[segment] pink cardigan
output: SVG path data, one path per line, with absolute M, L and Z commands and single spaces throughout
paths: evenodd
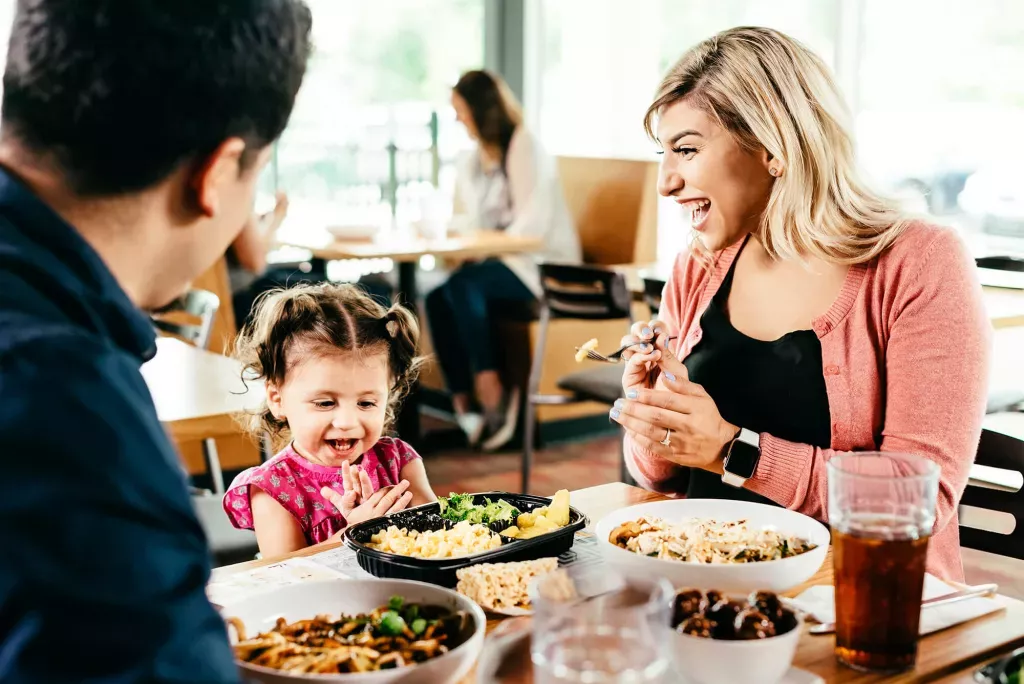
M 834 304 L 811 324 L 821 343 L 824 373 L 832 422 L 831 450 L 790 442 L 765 433 L 761 435 L 761 458 L 747 488 L 791 509 L 827 522 L 826 462 L 837 452 L 874 450 L 920 454 L 936 461 L 941 467 L 937 525 L 928 550 L 928 571 L 942 578 L 963 581 L 957 509 L 977 449 L 985 408 L 991 331 L 972 259 L 954 231 L 915 221 L 884 254 L 870 262 L 852 267 Z M 718 253 L 712 270 L 705 269 L 685 252 L 678 257 L 665 290 L 659 318 L 677 335 L 675 354 L 684 359 L 701 339 L 700 319 L 741 247 L 739 243 Z M 626 463 L 635 479 L 648 489 L 671 492 L 680 467 L 635 444 L 627 435 L 625 443 Z

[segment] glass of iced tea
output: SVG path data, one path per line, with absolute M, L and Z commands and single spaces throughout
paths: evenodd
M 918 456 L 891 453 L 857 452 L 833 457 L 827 464 L 829 522 L 832 529 L 836 611 L 836 655 L 841 662 L 856 669 L 874 672 L 895 672 L 913 668 L 916 658 L 927 545 L 935 523 L 939 467 L 934 461 Z

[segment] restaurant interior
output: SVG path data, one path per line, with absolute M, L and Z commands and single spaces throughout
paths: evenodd
M 313 53 L 292 115 L 259 182 L 254 212 L 266 215 L 285 194 L 288 205 L 267 254 L 267 267 L 322 274 L 332 283 L 370 284 L 387 299 L 408 304 L 425 329 L 418 351 L 427 359 L 395 422 L 396 435 L 420 454 L 434 495 L 503 492 L 520 511 L 568 489 L 572 515 L 551 525 L 577 534 L 545 548 L 571 567 L 605 563 L 629 576 L 637 567 L 581 542 L 579 535 L 614 535 L 637 516 L 608 521 L 628 505 L 673 505 L 686 501 L 640 487 L 624 464 L 622 426 L 608 415 L 623 394 L 620 366 L 576 357 L 582 343 L 596 339 L 608 355 L 635 323 L 657 319 L 666 282 L 694 234 L 671 197 L 659 196 L 659 147 L 644 134 L 643 117 L 663 74 L 688 48 L 719 31 L 738 26 L 769 26 L 800 41 L 823 58 L 848 104 L 861 169 L 876 187 L 928 222 L 953 228 L 974 257 L 991 332 L 991 365 L 982 437 L 958 511 L 965 580 L 954 589 L 994 584 L 976 618 L 959 614 L 955 603 L 917 644 L 916 665 L 891 681 L 973 681 L 976 669 L 1024 645 L 1024 170 L 1024 4 L 1013 0 L 633 0 L 377 0 L 373 2 L 306 1 L 313 15 Z M 499 75 L 522 105 L 523 124 L 552 158 L 583 260 L 565 271 L 541 270 L 543 295 L 525 306 L 502 305 L 489 312 L 501 381 L 515 404 L 514 433 L 496 450 L 471 445 L 456 415 L 427 322 L 427 297 L 462 265 L 531 254 L 537 240 L 464 226 L 455 199 L 459 162 L 475 145 L 452 105 L 452 88 L 462 73 L 476 68 Z M 160 334 L 157 355 L 141 368 L 159 416 L 178 450 L 213 560 L 213 585 L 252 616 L 254 587 L 283 592 L 273 605 L 304 606 L 299 573 L 323 580 L 306 550 L 301 563 L 261 556 L 254 531 L 235 528 L 225 511 L 224 494 L 238 474 L 275 456 L 276 445 L 244 435 L 237 417 L 262 405 L 263 384 L 245 380 L 232 348 L 239 326 L 226 255 L 192 283 L 176 310 L 153 315 Z M 538 596 L 533 625 L 487 611 L 490 634 L 475 665 L 478 681 L 528 682 L 530 653 L 514 655 L 517 633 L 555 634 L 553 608 Z M 801 634 L 782 668 L 796 667 L 779 680 L 766 673 L 778 652 L 752 656 L 767 669 L 740 676 L 691 672 L 692 681 L 874 681 L 836 664 L 830 638 Z M 793 597 L 811 585 L 831 585 L 834 548 L 822 566 L 829 538 L 826 530 L 820 560 L 795 584 L 762 576 L 762 589 Z M 557 668 L 535 672 L 533 681 L 684 681 L 659 675 L 576 679 Z M 331 570 L 355 577 L 407 577 L 338 555 Z M 779 510 L 768 524 L 813 540 L 819 532 Z M 708 591 L 685 562 L 678 576 L 667 570 L 659 580 Z M 596 284 L 598 294 L 625 291 L 626 297 L 596 296 L 582 313 L 567 302 Z M 0 26 L 9 26 L 14 1 L 0 1 Z M 680 664 L 692 643 L 665 645 Z M 697 630 L 704 612 L 694 607 L 686 624 Z M 715 656 L 734 663 L 747 659 L 727 649 Z M 341 602 L 357 593 L 343 587 L 330 589 Z M 446 601 L 424 588 L 417 602 Z M 708 516 L 738 515 L 706 503 Z M 450 681 L 448 671 L 414 681 Z M 389 595 L 360 589 L 385 605 Z M 737 646 L 711 638 L 707 648 Z M 541 522 L 556 518 L 557 499 Z M 780 622 L 770 632 L 786 639 Z

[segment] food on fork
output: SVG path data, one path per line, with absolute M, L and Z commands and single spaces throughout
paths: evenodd
M 329 674 L 367 672 L 407 667 L 442 655 L 458 644 L 463 625 L 468 616 L 460 612 L 453 613 L 442 607 L 407 603 L 399 596 L 393 596 L 387 605 L 380 606 L 371 613 L 335 618 L 324 615 L 289 623 L 281 616 L 271 630 L 248 639 L 243 624 L 236 618 L 228 618 L 226 622 L 235 629 L 238 641 L 233 647 L 237 660 L 294 674 Z
M 444 529 L 420 532 L 416 530 L 410 530 L 392 525 L 384 530 L 372 535 L 366 547 L 384 552 L 424 559 L 435 559 L 459 557 L 487 551 L 500 547 L 502 542 L 499 536 L 483 525 L 464 521 L 456 523 L 452 529 Z
M 531 512 L 523 513 L 518 516 L 515 526 L 509 527 L 501 532 L 502 536 L 518 539 L 530 539 L 556 530 L 569 524 L 570 513 L 569 506 L 569 490 L 559 490 L 554 496 L 550 505 L 538 508 Z
M 558 566 L 557 558 L 552 557 L 527 561 L 486 564 L 481 564 L 460 569 L 456 572 L 458 579 L 456 590 L 488 610 L 531 609 L 527 590 L 530 583 L 534 578 L 555 571 Z
M 590 351 L 595 351 L 598 346 L 598 341 L 596 338 L 592 338 L 579 347 L 575 355 L 575 361 L 578 363 L 582 363 L 587 357 L 587 353 Z
M 609 535 L 609 542 L 634 553 L 660 559 L 693 563 L 728 564 L 770 561 L 796 556 L 816 548 L 815 544 L 792 535 L 787 535 L 770 528 L 752 529 L 746 520 L 718 521 L 711 519 L 692 518 L 672 525 L 660 518 L 642 518 L 627 522 L 614 529 Z

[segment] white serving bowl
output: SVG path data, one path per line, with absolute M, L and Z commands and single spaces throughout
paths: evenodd
M 825 559 L 830 540 L 830 533 L 826 527 L 812 518 L 790 510 L 751 502 L 711 499 L 681 499 L 643 504 L 615 511 L 599 521 L 595 531 L 601 552 L 607 563 L 623 576 L 650 580 L 666 577 L 676 589 L 688 587 L 719 590 L 725 593 L 747 593 L 760 590 L 780 592 L 790 589 L 810 579 L 820 567 Z M 618 525 L 641 518 L 660 518 L 670 523 L 677 523 L 692 518 L 707 518 L 719 521 L 746 520 L 751 528 L 760 529 L 772 527 L 783 533 L 794 535 L 815 544 L 815 549 L 793 557 L 770 561 L 733 564 L 700 564 L 666 560 L 640 555 L 621 548 L 609 542 L 609 535 Z
M 330 615 L 368 613 L 389 601 L 392 596 L 400 596 L 408 602 L 441 607 L 468 613 L 473 622 L 473 635 L 469 640 L 443 655 L 420 664 L 398 669 L 366 673 L 293 675 L 269 668 L 238 662 L 243 680 L 271 684 L 302 682 L 306 684 L 313 682 L 355 684 L 430 683 L 445 684 L 457 682 L 470 671 L 482 649 L 486 627 L 486 616 L 477 604 L 451 590 L 433 585 L 409 580 L 361 579 L 340 579 L 318 582 L 305 582 L 286 586 L 224 606 L 222 613 L 225 617 L 237 617 L 243 622 L 247 635 L 253 636 L 273 628 L 278 617 L 284 617 L 288 622 L 312 618 L 320 614 Z
M 803 629 L 803 619 L 797 614 L 797 625 L 786 633 L 770 638 L 754 640 L 720 640 L 683 634 L 674 630 L 671 645 L 676 671 L 694 684 L 723 684 L 727 682 L 756 682 L 760 684 L 778 684 L 790 669 Z

